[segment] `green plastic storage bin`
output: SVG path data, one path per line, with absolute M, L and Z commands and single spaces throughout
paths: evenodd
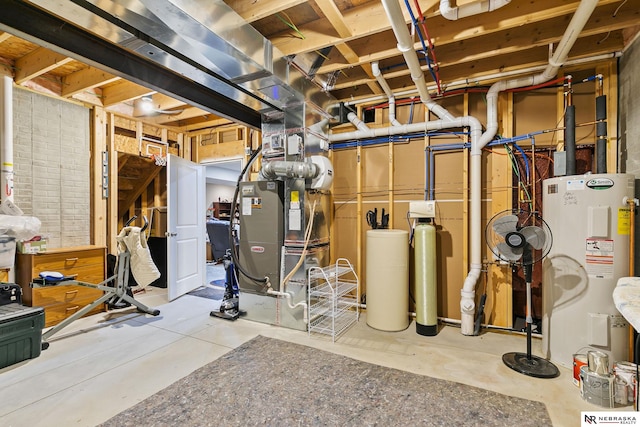
M 44 311 L 42 307 L 27 307 L 20 304 L 13 303 L 0 306 L 0 369 L 25 360 L 35 358 L 39 356 L 41 352 L 42 332 L 44 325 Z

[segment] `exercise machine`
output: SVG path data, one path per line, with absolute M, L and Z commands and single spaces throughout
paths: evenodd
M 48 339 L 70 324 L 84 315 L 100 304 L 107 303 L 109 308 L 114 308 L 133 305 L 140 312 L 156 316 L 160 314 L 160 310 L 155 308 L 151 308 L 134 299 L 129 284 L 131 255 L 126 246 L 124 250 L 119 249 L 113 275 L 100 283 L 95 284 L 74 280 L 64 280 L 56 283 L 67 285 L 78 285 L 100 290 L 104 292 L 102 296 L 42 334 L 42 350 L 47 349 L 49 345 Z M 148 225 L 147 218 L 143 216 L 144 224 L 140 231 L 144 231 Z M 129 226 L 137 217 L 133 216 L 124 226 Z M 113 282 L 112 286 L 108 285 Z

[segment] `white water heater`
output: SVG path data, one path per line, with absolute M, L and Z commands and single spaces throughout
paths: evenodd
M 607 352 L 612 365 L 616 361 L 628 360 L 628 324 L 614 306 L 612 295 L 618 279 L 629 275 L 630 212 L 625 198 L 634 198 L 634 176 L 630 174 L 587 174 L 546 179 L 543 183 L 543 217 L 553 233 L 553 244 L 550 252 L 543 262 L 542 290 L 543 294 L 543 354 L 553 362 L 571 368 L 574 354 L 584 353 L 591 348 Z

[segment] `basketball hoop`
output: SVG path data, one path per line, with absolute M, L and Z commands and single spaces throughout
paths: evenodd
M 160 154 L 154 154 L 150 156 L 157 166 L 166 166 L 167 162 L 167 161 L 166 157 L 165 157 Z

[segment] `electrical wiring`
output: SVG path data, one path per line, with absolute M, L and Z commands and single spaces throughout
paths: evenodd
M 523 158 L 525 167 L 525 170 L 527 182 L 529 182 L 530 178 L 530 171 L 528 158 L 526 154 L 522 148 L 517 144 L 513 143 L 513 147 L 515 147 L 521 154 Z
M 419 4 L 418 0 L 414 0 L 414 3 L 419 16 L 421 17 L 420 22 L 424 35 L 428 42 L 429 47 L 428 54 L 431 55 L 434 66 L 434 71 L 436 80 L 437 92 L 439 96 L 442 92 L 441 83 L 439 73 L 439 65 L 436 56 L 435 52 L 435 48 L 432 42 L 426 26 L 426 19 L 425 19 Z
M 417 19 L 416 19 L 409 3 L 409 0 L 405 0 L 405 4 L 408 11 L 417 34 L 421 42 L 423 49 L 423 53 L 425 56 L 430 73 L 432 77 L 438 88 L 438 92 L 440 92 L 440 86 L 439 79 L 434 71 L 432 67 L 431 60 L 428 55 L 428 49 L 425 42 L 421 31 L 420 30 Z
M 282 12 L 285 16 L 288 19 L 286 20 L 278 13 L 275 14 L 277 18 L 278 18 L 286 25 L 292 29 L 295 33 L 299 35 L 302 40 L 306 39 L 306 38 L 302 32 L 296 26 L 285 12 Z
M 526 185 L 522 179 L 519 163 L 515 157 L 513 150 L 509 146 L 505 144 L 505 148 L 510 156 L 512 167 L 514 174 L 517 178 L 518 183 L 518 187 L 521 188 L 526 198 L 524 202 L 530 204 L 530 209 L 532 208 L 531 197 Z M 526 153 L 525 156 L 526 159 Z

